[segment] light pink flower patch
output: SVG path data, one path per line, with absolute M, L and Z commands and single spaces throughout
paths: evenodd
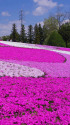
M 8 76 L 12 77 L 17 76 L 17 77 L 21 76 L 30 77 L 39 77 L 44 76 L 44 72 L 41 71 L 41 70 L 34 68 L 30 68 L 30 67 L 17 64 L 7 62 L 3 61 L 0 61 L 0 76 Z
M 61 54 L 66 58 L 66 62 L 62 63 L 53 63 L 41 62 L 37 62 L 33 61 L 35 62 L 31 61 L 23 61 L 9 60 L 9 63 L 10 62 L 17 63 L 15 64 L 25 65 L 31 67 L 33 67 L 39 69 L 44 72 L 45 72 L 45 76 L 47 77 L 51 76 L 49 77 L 70 77 L 70 69 L 69 71 L 70 67 L 70 55 L 65 54 Z M 7 61 L 8 63 L 8 60 L 6 60 Z

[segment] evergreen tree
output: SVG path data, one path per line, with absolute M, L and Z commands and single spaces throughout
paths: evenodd
M 10 39 L 12 39 L 12 41 L 17 42 L 15 41 L 19 41 L 19 35 L 17 31 L 16 26 L 17 25 L 13 24 L 12 31 L 10 35 Z
M 47 28 L 46 28 L 44 24 L 43 29 L 43 37 L 44 41 L 43 39 L 43 45 L 45 45 L 46 44 L 48 40 L 48 35 L 49 37 L 48 32 Z
M 29 25 L 28 28 L 28 42 L 31 43 L 33 42 L 33 29 L 32 25 Z
M 62 37 L 57 31 L 53 31 L 50 36 L 47 44 L 52 46 L 56 46 L 65 47 L 65 43 Z
M 36 44 L 40 44 L 40 38 L 38 25 L 36 24 L 34 28 L 34 43 Z
M 58 31 L 63 38 L 66 44 L 66 46 L 67 48 L 67 44 L 70 43 L 70 23 L 65 23 L 67 24 L 63 24 L 60 28 L 59 31 Z
M 21 42 L 25 42 L 26 38 L 25 32 L 25 28 L 23 24 L 21 27 L 20 38 Z
M 39 32 L 40 40 L 40 44 L 43 44 L 44 39 L 43 28 L 42 29 L 41 24 L 39 24 Z

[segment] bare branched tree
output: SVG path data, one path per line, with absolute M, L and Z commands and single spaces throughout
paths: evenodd
M 63 13 L 61 10 L 60 6 L 57 6 L 56 19 L 58 20 L 59 30 L 62 23 L 65 19 L 66 17 L 66 13 Z
M 66 12 L 67 18 L 69 21 L 70 24 L 70 11 L 68 12 Z

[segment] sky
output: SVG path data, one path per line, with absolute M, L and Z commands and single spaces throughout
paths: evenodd
M 11 32 L 12 28 L 12 24 L 15 23 L 16 25 L 17 30 L 20 34 L 21 21 L 20 20 L 20 13 L 22 9 L 23 11 L 23 23 L 25 26 L 26 33 L 29 25 L 30 25 L 30 24 L 34 26 L 37 22 L 37 24 L 40 23 L 41 23 L 42 26 L 45 18 L 46 19 L 50 16 L 55 15 L 57 11 L 57 7 L 59 6 L 62 12 L 70 12 L 70 0 L 61 0 L 63 1 L 59 0 L 0 0 L 0 36 L 9 35 Z

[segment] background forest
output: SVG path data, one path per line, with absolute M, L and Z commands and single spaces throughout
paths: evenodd
M 57 18 L 53 16 L 51 16 L 47 19 L 44 19 L 44 24 L 42 27 L 40 23 L 39 24 L 35 24 L 35 26 L 30 25 L 28 26 L 28 30 L 26 33 L 25 28 L 25 27 L 22 23 L 21 28 L 21 29 L 20 33 L 17 32 L 17 28 L 15 22 L 12 26 L 12 30 L 10 35 L 8 36 L 2 36 L 2 40 L 7 41 L 9 40 L 13 42 L 17 42 L 28 43 L 35 44 L 48 45 L 55 46 L 68 47 L 69 49 L 70 45 L 70 19 L 68 22 L 64 23 L 62 23 L 63 21 L 62 17 L 63 19 L 64 15 L 63 15 L 57 15 Z M 62 22 L 61 20 L 62 18 Z

